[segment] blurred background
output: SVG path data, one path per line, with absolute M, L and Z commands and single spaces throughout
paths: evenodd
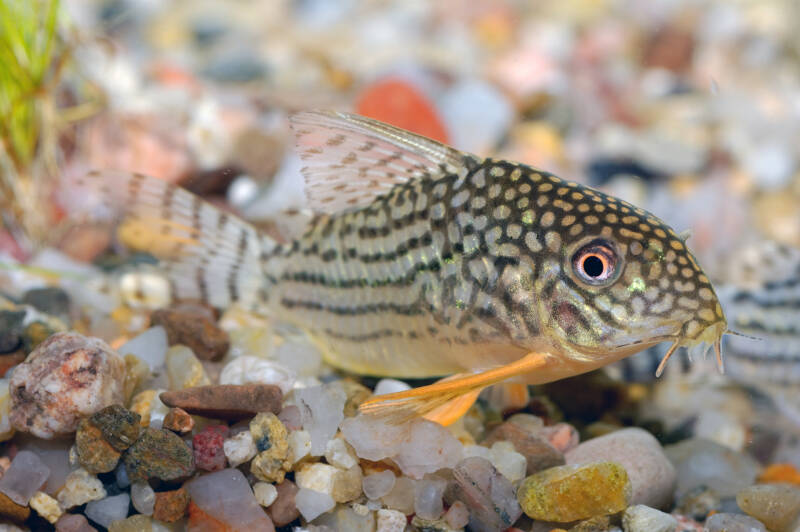
M 769 241 L 800 247 L 800 59 L 799 4 L 791 0 L 572 0 L 544 1 L 295 0 L 169 1 L 148 0 L 56 1 L 1 0 L 0 5 L 0 248 L 5 257 L 26 260 L 46 237 L 73 258 L 91 260 L 107 245 L 87 228 L 67 236 L 52 231 L 61 213 L 52 200 L 59 178 L 95 168 L 140 171 L 182 185 L 250 219 L 263 222 L 286 208 L 302 206 L 302 181 L 287 122 L 288 112 L 311 108 L 334 108 L 373 116 L 477 154 L 513 159 L 608 191 L 656 213 L 679 230 L 691 230 L 690 245 L 713 278 L 727 280 L 743 261 L 747 244 Z

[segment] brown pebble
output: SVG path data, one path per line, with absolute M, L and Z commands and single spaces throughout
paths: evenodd
M 194 428 L 195 422 L 193 417 L 181 408 L 171 408 L 163 419 L 162 428 L 170 430 L 177 433 L 184 434 L 190 432 Z
M 88 420 L 101 431 L 106 440 L 112 447 L 121 452 L 127 449 L 135 442 L 139 435 L 141 428 L 141 416 L 117 404 L 109 406 L 92 415 Z
M 498 426 L 482 441 L 482 445 L 489 447 L 497 441 L 507 441 L 513 444 L 515 450 L 526 458 L 527 464 L 527 476 L 548 468 L 565 464 L 565 459 L 562 453 L 549 443 L 545 437 L 531 433 L 513 422 L 507 421 Z
M 189 503 L 189 495 L 186 489 L 182 488 L 175 490 L 156 493 L 154 507 L 153 518 L 160 521 L 167 522 L 175 522 L 181 519 L 186 513 L 187 507 Z
M 299 489 L 296 484 L 289 480 L 285 480 L 276 486 L 277 490 L 277 498 L 270 506 L 267 511 L 275 526 L 279 527 L 287 525 L 299 517 L 299 512 L 296 506 L 295 497 Z
M 55 528 L 56 532 L 97 532 L 97 529 L 89 524 L 88 520 L 82 514 L 63 514 L 55 524 Z
M 0 517 L 4 517 L 18 523 L 21 523 L 28 519 L 30 515 L 30 508 L 27 506 L 22 506 L 16 503 L 3 493 L 0 491 Z
M 281 411 L 282 401 L 282 394 L 278 386 L 265 384 L 246 384 L 242 385 L 218 385 L 200 386 L 181 390 L 162 392 L 159 397 L 166 406 L 181 408 L 190 414 L 219 419 L 231 420 L 248 418 L 260 412 L 271 412 L 276 414 Z
M 204 308 L 195 308 L 189 305 L 183 305 L 176 308 L 156 310 L 151 317 L 151 325 L 160 325 L 164 327 L 167 333 L 169 345 L 183 344 L 190 348 L 199 359 L 212 360 L 219 359 L 227 353 L 230 344 L 227 332 L 219 328 Z
M 91 423 L 86 417 L 79 424 L 76 434 L 75 445 L 79 463 L 90 473 L 94 474 L 110 472 L 115 468 L 119 460 L 121 453 L 113 448 L 111 444 L 104 439 L 102 431 Z
M 13 353 L 0 355 L 0 377 L 5 377 L 6 372 L 12 367 L 22 363 L 26 359 L 26 354 L 21 350 Z

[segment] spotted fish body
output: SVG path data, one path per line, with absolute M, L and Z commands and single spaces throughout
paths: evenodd
M 310 204 L 319 213 L 302 236 L 283 245 L 257 233 L 251 226 L 204 203 L 184 191 L 145 177 L 103 174 L 88 177 L 70 190 L 102 189 L 103 202 L 122 210 L 119 233 L 130 246 L 156 251 L 168 269 L 176 298 L 199 297 L 220 307 L 236 299 L 306 330 L 322 349 L 330 364 L 359 373 L 405 377 L 425 377 L 470 372 L 508 364 L 530 352 L 547 353 L 547 366 L 527 377 L 527 383 L 546 382 L 593 369 L 665 340 L 681 346 L 717 341 L 726 329 L 725 317 L 710 283 L 680 237 L 656 217 L 621 200 L 521 164 L 475 157 L 375 121 L 339 113 L 303 113 L 293 119 L 300 153 L 309 165 L 305 171 Z M 599 263 L 605 269 L 594 277 Z

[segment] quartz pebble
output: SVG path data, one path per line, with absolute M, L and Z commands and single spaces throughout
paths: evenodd
M 794 532 L 800 524 L 800 488 L 789 484 L 762 484 L 747 487 L 737 494 L 736 499 L 739 508 L 752 517 L 759 520 L 770 530 L 776 532 Z
M 293 481 L 285 480 L 276 486 L 277 496 L 275 500 L 270 506 L 268 512 L 271 518 L 276 526 L 284 526 L 296 519 L 299 515 L 295 502 L 295 496 L 299 489 Z
M 301 487 L 295 496 L 295 503 L 298 510 L 305 520 L 311 521 L 320 515 L 334 508 L 335 504 L 334 500 L 329 494 Z
M 414 507 L 416 515 L 427 520 L 434 520 L 439 519 L 444 510 L 443 505 L 443 494 L 447 484 L 445 480 L 427 479 L 416 482 L 415 489 L 415 498 Z
M 175 490 L 165 491 L 155 493 L 155 501 L 153 513 L 153 518 L 161 522 L 172 523 L 179 521 L 185 515 L 189 502 L 189 494 L 184 487 Z
M 226 469 L 197 477 L 184 485 L 190 496 L 192 503 L 205 513 L 235 530 L 256 530 L 268 532 L 274 532 L 273 523 L 258 503 L 244 475 L 238 469 Z
M 231 467 L 237 467 L 242 464 L 251 460 L 258 453 L 252 435 L 249 430 L 244 430 L 225 440 L 223 444 L 223 451 L 228 462 Z
M 259 504 L 264 507 L 269 507 L 277 499 L 278 493 L 277 488 L 272 484 L 264 482 L 258 482 L 253 485 L 254 495 Z
M 226 463 L 226 459 L 223 448 L 224 441 L 230 429 L 225 425 L 216 425 L 212 426 L 208 426 L 194 436 L 192 440 L 192 445 L 196 467 L 201 470 L 208 471 L 217 471 L 225 468 Z
M 170 390 L 181 390 L 194 387 L 210 385 L 210 380 L 205 371 L 204 367 L 200 361 L 190 348 L 184 345 L 175 345 L 167 351 L 166 358 L 166 371 Z
M 333 437 L 344 417 L 343 413 L 346 396 L 343 389 L 336 383 L 302 389 L 295 391 L 295 399 L 300 411 L 304 430 L 308 431 L 311 437 L 311 456 L 320 456 L 324 454 L 329 440 Z
M 89 524 L 88 520 L 81 514 L 63 514 L 56 523 L 55 526 L 56 532 L 97 532 L 97 529 Z
M 728 513 L 715 513 L 708 518 L 705 523 L 704 532 L 768 532 L 764 524 L 753 518 L 745 515 Z M 772 529 L 780 531 L 782 529 Z
M 630 503 L 647 505 L 656 508 L 664 508 L 671 502 L 676 479 L 675 469 L 665 455 L 658 441 L 647 431 L 637 428 L 627 428 L 585 441 L 566 454 L 567 465 L 582 464 L 600 461 L 609 461 L 621 464 L 626 470 L 632 489 Z
M 291 464 L 289 458 L 288 434 L 285 427 L 273 413 L 260 413 L 250 421 L 249 427 L 258 453 L 251 463 L 251 471 L 259 480 L 280 483 L 284 478 L 286 471 L 290 470 Z
M 153 514 L 155 499 L 155 492 L 149 484 L 145 482 L 139 482 L 131 484 L 130 491 L 131 501 L 137 512 L 149 516 Z
M 124 400 L 124 390 L 125 362 L 104 341 L 72 333 L 58 333 L 51 336 L 34 350 L 23 363 L 16 367 L 11 378 L 9 387 L 11 396 L 10 421 L 16 429 L 34 434 L 40 438 L 49 439 L 59 434 L 67 434 L 75 431 L 81 417 L 92 414 L 104 407 Z
M 631 488 L 628 476 L 623 466 L 613 462 L 595 462 L 590 464 L 560 466 L 537 473 L 525 479 L 517 491 L 517 497 L 524 512 L 533 519 L 558 522 L 568 522 L 621 511 L 626 508 L 630 499 Z
M 274 385 L 279 387 L 285 396 L 291 391 L 296 380 L 296 374 L 291 370 L 273 361 L 264 359 L 259 357 L 243 355 L 235 358 L 222 369 L 219 380 L 220 384 L 248 384 L 252 383 Z
M 29 506 L 45 519 L 52 524 L 56 523 L 63 513 L 58 501 L 46 493 L 39 491 L 33 495 L 29 502 Z
M 312 490 L 330 495 L 333 493 L 334 483 L 338 470 L 333 466 L 321 463 L 308 463 L 302 465 L 300 469 L 295 472 L 295 482 L 300 489 Z
M 479 530 L 504 530 L 514 524 L 523 512 L 514 494 L 514 489 L 510 482 L 497 471 L 488 460 L 478 457 L 470 457 L 459 462 L 453 469 L 453 481 L 448 486 L 445 493 L 445 500 L 451 504 L 458 500 L 467 505 L 470 512 L 470 522 L 472 527 Z
M 406 517 L 403 513 L 389 509 L 380 509 L 377 513 L 377 527 L 376 532 L 402 532 L 405 530 L 407 522 Z
M 676 497 L 679 497 L 697 486 L 704 486 L 711 489 L 721 497 L 733 497 L 741 490 L 753 485 L 760 468 L 754 459 L 742 453 L 737 452 L 709 440 L 694 438 L 666 447 L 665 451 L 667 456 L 674 465 L 677 473 Z
M 457 529 L 465 528 L 469 521 L 469 511 L 465 504 L 461 501 L 454 501 L 453 503 L 447 511 L 445 515 L 445 520 L 450 528 Z
M 675 518 L 668 514 L 644 505 L 635 505 L 627 508 L 623 515 L 623 528 L 625 532 L 672 532 L 676 530 L 678 524 Z
M 321 527 L 327 527 L 328 530 L 338 531 L 359 532 L 375 532 L 375 513 L 361 505 L 354 504 L 352 507 L 342 506 L 337 506 L 333 510 L 318 517 L 315 521 L 315 525 Z
M 157 478 L 163 480 L 173 480 L 188 476 L 194 471 L 194 461 L 192 452 L 183 440 L 175 434 L 167 430 L 148 428 L 144 429 L 138 440 L 128 449 L 123 458 L 129 478 L 133 481 L 145 481 L 150 478 Z
M 161 309 L 154 312 L 151 317 L 152 324 L 164 326 L 170 346 L 181 344 L 188 347 L 199 357 L 204 360 L 215 360 L 221 358 L 228 350 L 230 344 L 228 334 L 217 326 L 208 310 L 202 307 L 185 305 L 168 309 Z
M 37 454 L 29 451 L 21 451 L 16 454 L 9 467 L 0 479 L 0 491 L 17 504 L 26 506 L 29 500 L 45 483 L 51 471 L 41 460 Z
M 130 354 L 147 363 L 151 371 L 161 368 L 165 363 L 168 344 L 166 330 L 161 326 L 156 326 L 148 329 L 124 344 L 117 350 L 122 356 Z
M 89 502 L 86 507 L 85 512 L 86 516 L 92 521 L 106 528 L 112 523 L 123 519 L 127 516 L 130 502 L 130 496 L 126 492 L 118 495 L 106 497 L 102 499 Z
M 526 461 L 526 471 L 529 475 L 547 468 L 565 464 L 564 455 L 551 444 L 545 437 L 540 434 L 541 430 L 536 424 L 527 426 L 522 422 L 512 422 L 516 415 L 494 429 L 483 441 L 483 445 L 490 446 L 497 442 L 506 441 L 511 443 L 515 451 L 523 455 Z M 539 418 L 533 418 L 540 422 Z M 526 418 L 516 418 L 520 420 Z
M 288 437 L 291 459 L 293 463 L 297 463 L 310 455 L 311 449 L 311 437 L 307 430 L 295 430 L 289 433 Z
M 407 477 L 403 476 L 396 479 L 392 488 L 381 500 L 387 507 L 401 512 L 407 515 L 413 513 L 414 509 L 415 491 L 415 481 Z
M 411 388 L 407 383 L 395 379 L 385 378 L 378 381 L 373 392 L 374 395 L 381 395 L 400 392 L 408 390 Z
M 106 497 L 106 492 L 101 481 L 96 477 L 90 474 L 85 469 L 80 468 L 68 475 L 63 489 L 58 492 L 57 499 L 63 508 L 67 509 Z
M 396 478 L 393 472 L 389 470 L 383 471 L 364 476 L 362 481 L 363 493 L 370 499 L 379 499 L 389 493 L 394 486 Z
M 283 398 L 280 390 L 277 386 L 261 384 L 246 384 L 244 385 L 211 385 L 161 393 L 160 397 L 164 404 L 171 407 L 178 407 L 193 415 L 199 415 L 217 419 L 226 419 L 237 420 L 251 417 L 260 412 L 280 412 Z
M 333 438 L 327 442 L 325 453 L 326 461 L 330 464 L 341 469 L 348 469 L 358 464 L 358 462 L 356 458 L 348 448 L 348 446 L 344 440 L 340 438 Z
M 495 442 L 489 451 L 488 456 L 489 460 L 500 473 L 513 483 L 521 480 L 526 476 L 527 464 L 526 457 L 515 451 L 513 445 L 509 442 Z

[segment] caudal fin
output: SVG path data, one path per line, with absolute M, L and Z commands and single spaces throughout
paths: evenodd
M 222 211 L 189 192 L 165 181 L 140 174 L 114 171 L 96 171 L 75 179 L 64 180 L 60 193 L 60 200 L 71 221 L 110 224 L 117 240 L 131 250 L 147 252 L 157 258 L 170 279 L 173 299 L 197 299 L 216 307 L 225 307 L 237 301 L 247 307 L 257 309 L 265 303 L 268 283 L 263 266 L 268 256 L 277 247 L 276 243 L 236 216 Z

